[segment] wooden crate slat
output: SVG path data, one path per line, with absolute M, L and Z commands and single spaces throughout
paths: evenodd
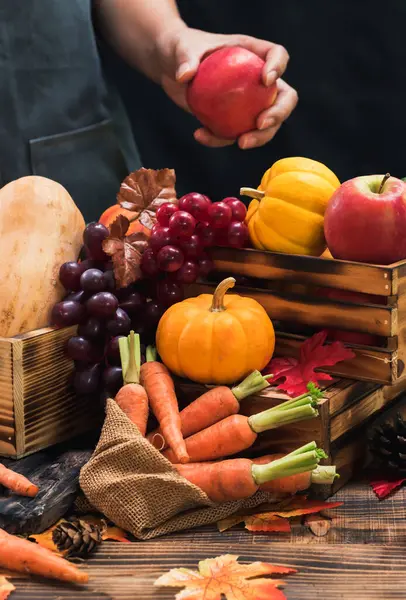
M 306 296 L 279 294 L 259 289 L 237 286 L 230 294 L 235 293 L 255 299 L 266 311 L 273 320 L 288 321 L 321 328 L 326 327 L 363 332 L 387 337 L 397 334 L 397 309 L 389 306 L 368 305 L 334 301 L 323 298 L 310 298 Z M 211 283 L 197 283 L 186 287 L 185 297 L 192 297 L 206 293 L 212 294 L 217 286 Z
M 228 273 L 230 275 L 241 275 L 266 279 L 279 279 L 299 283 L 305 283 L 377 295 L 390 296 L 396 293 L 392 288 L 393 266 L 379 266 L 343 261 L 304 256 L 280 254 L 249 249 L 214 248 L 209 250 L 216 270 Z M 403 267 L 397 267 L 398 272 Z
M 97 402 L 89 399 L 78 400 L 71 385 L 71 376 L 74 364 L 65 356 L 64 349 L 66 341 L 75 333 L 77 327 L 58 329 L 47 328 L 22 334 L 13 338 L 0 338 L 0 384 L 3 392 L 0 402 L 0 455 L 14 458 L 18 458 L 75 436 L 88 430 L 97 425 L 102 412 Z
M 1 391 L 0 398 L 0 453 L 5 453 L 14 456 L 16 453 L 16 444 L 14 422 L 13 382 L 13 369 L 11 345 L 6 341 L 0 339 L 0 387 Z

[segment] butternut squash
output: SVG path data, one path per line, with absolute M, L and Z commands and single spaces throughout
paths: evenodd
M 53 305 L 62 299 L 65 293 L 58 279 L 59 269 L 64 262 L 76 260 L 80 252 L 85 224 L 83 217 L 70 195 L 63 186 L 49 179 L 37 176 L 27 176 L 11 182 L 0 190 L 0 337 L 11 337 L 29 331 L 48 326 L 50 322 L 50 313 Z

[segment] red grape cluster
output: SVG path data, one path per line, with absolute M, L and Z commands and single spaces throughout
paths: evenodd
M 248 240 L 248 231 L 244 221 L 246 214 L 246 207 L 239 199 L 230 197 L 218 202 L 212 203 L 208 197 L 199 193 L 189 193 L 181 198 L 177 206 L 171 203 L 164 204 L 157 210 L 157 223 L 152 230 L 148 248 L 143 254 L 141 266 L 143 272 L 147 277 L 156 278 L 165 273 L 167 277 L 158 283 L 158 296 L 165 305 L 173 303 L 168 290 L 172 290 L 172 296 L 181 299 L 182 294 L 178 284 L 192 284 L 198 277 L 207 275 L 214 266 L 205 252 L 205 248 L 217 245 L 223 245 L 239 248 L 244 246 Z
M 62 327 L 78 325 L 77 335 L 69 339 L 66 346 L 67 356 L 75 362 L 74 387 L 78 395 L 89 395 L 98 394 L 103 391 L 108 395 L 115 395 L 123 383 L 118 341 L 120 337 L 128 335 L 131 329 L 143 335 L 146 342 L 153 338 L 156 327 L 164 309 L 155 301 L 148 301 L 141 281 L 122 289 L 117 289 L 112 264 L 109 257 L 103 252 L 102 243 L 109 234 L 109 230 L 101 223 L 90 223 L 86 228 L 84 234 L 84 245 L 87 258 L 81 262 L 66 262 L 60 268 L 59 277 L 62 284 L 68 293 L 64 300 L 56 304 L 53 308 L 51 319 L 52 325 Z

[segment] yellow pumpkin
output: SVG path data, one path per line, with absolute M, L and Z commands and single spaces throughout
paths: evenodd
M 246 188 L 241 188 L 241 194 L 253 197 L 247 212 L 246 221 L 253 246 L 258 249 L 291 254 L 321 256 L 326 246 L 324 235 L 324 214 L 329 200 L 335 190 L 340 186 L 340 182 L 334 173 L 320 162 L 300 157 L 290 157 L 278 161 L 266 171 L 257 190 Z
M 213 295 L 203 294 L 193 298 L 187 299 L 172 306 L 165 312 L 159 323 L 156 336 L 156 344 L 159 355 L 164 363 L 174 374 L 200 383 L 223 384 L 231 384 L 241 380 L 254 370 L 262 370 L 272 357 L 275 343 L 275 335 L 272 323 L 265 310 L 256 300 L 236 294 L 225 296 L 226 291 L 235 285 L 235 279 L 227 278 L 218 285 Z

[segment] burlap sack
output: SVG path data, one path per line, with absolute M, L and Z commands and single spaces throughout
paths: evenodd
M 171 464 L 145 439 L 113 400 L 107 400 L 106 417 L 98 444 L 89 462 L 82 468 L 80 476 L 80 486 L 91 505 L 117 525 L 130 532 L 139 539 L 149 539 L 173 532 L 213 523 L 232 514 L 241 509 L 250 508 L 275 500 L 270 494 L 258 492 L 250 499 L 219 504 L 213 503 L 200 489 L 183 478 L 174 470 Z

